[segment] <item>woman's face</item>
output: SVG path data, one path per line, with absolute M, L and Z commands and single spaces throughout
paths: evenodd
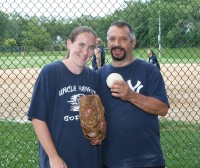
M 148 50 L 148 56 L 150 56 L 151 58 L 152 54 L 151 50 Z
M 76 39 L 72 44 L 72 41 L 68 39 L 67 42 L 67 47 L 70 52 L 69 57 L 73 62 L 74 64 L 80 67 L 83 67 L 92 57 L 94 53 L 94 51 L 96 44 L 96 38 L 93 34 L 88 32 L 86 32 L 79 34 L 76 38 Z

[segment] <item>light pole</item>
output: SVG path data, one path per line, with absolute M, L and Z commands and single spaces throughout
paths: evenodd
M 160 10 L 160 0 L 159 1 L 159 15 L 158 22 L 159 28 L 158 37 L 159 51 L 159 58 L 161 58 L 161 23 Z

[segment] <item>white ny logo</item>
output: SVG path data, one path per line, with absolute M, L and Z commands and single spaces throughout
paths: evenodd
M 143 86 L 140 81 L 137 81 L 137 84 L 133 87 L 131 83 L 131 80 L 128 80 L 127 82 L 130 88 L 134 91 L 138 93 L 139 93 L 141 88 L 143 88 Z

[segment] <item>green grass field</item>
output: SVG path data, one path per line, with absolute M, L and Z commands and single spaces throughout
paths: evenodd
M 68 52 L 64 51 L 60 52 L 56 51 L 50 52 L 51 51 L 46 51 L 44 52 L 26 52 L 22 54 L 18 52 L 8 53 L 0 53 L 0 69 L 6 69 L 27 68 L 35 68 L 42 67 L 46 64 L 52 62 L 56 60 L 60 60 L 64 58 Z M 200 63 L 200 57 L 199 52 L 200 54 L 200 49 L 198 48 L 182 48 L 168 49 L 170 48 L 164 49 L 164 47 L 161 51 L 161 55 L 160 59 L 158 54 L 157 55 L 158 59 L 161 64 L 170 63 Z M 138 58 L 140 58 L 146 60 L 148 59 L 147 53 L 146 53 L 148 49 L 134 49 L 133 54 Z M 111 57 L 107 51 L 106 60 L 107 64 L 111 61 Z M 158 49 L 155 49 L 155 53 L 158 53 Z M 91 63 L 90 61 L 88 65 L 92 64 Z
M 199 167 L 200 163 L 200 158 L 199 160 L 200 152 L 200 147 L 199 149 L 200 141 L 200 125 L 198 124 L 193 124 L 188 122 L 174 121 L 161 120 L 161 142 L 166 161 L 167 168 L 195 168 Z
M 161 141 L 164 154 L 165 155 L 166 165 L 167 168 L 197 168 L 200 164 L 199 156 L 200 156 L 199 146 L 200 142 L 200 125 L 191 123 L 183 122 L 168 121 L 163 119 L 160 123 L 161 123 Z M 32 167 L 37 168 L 38 166 L 38 156 L 37 139 L 34 133 L 32 125 L 30 123 L 26 123 L 20 124 L 21 123 L 1 121 L 0 124 L 0 144 L 1 148 L 0 153 L 0 167 L 19 168 L 23 167 L 30 168 Z
M 37 141 L 36 136 L 33 130 L 32 124 L 28 123 L 21 124 L 16 122 L 10 122 L 0 121 L 0 149 L 1 147 L 0 154 L 0 167 L 11 168 L 37 168 L 38 166 L 38 162 Z
M 35 68 L 42 67 L 46 64 L 54 61 L 63 59 L 66 55 L 66 51 L 60 52 L 51 52 L 47 51 L 45 52 L 34 52 L 24 53 L 24 55 L 21 54 L 17 52 L 11 53 L 1 53 L 0 56 L 0 69 L 10 69 L 27 68 Z

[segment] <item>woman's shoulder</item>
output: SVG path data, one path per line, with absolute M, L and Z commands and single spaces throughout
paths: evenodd
M 89 67 L 87 66 L 85 66 L 83 70 L 87 73 L 91 75 L 97 75 L 96 71 L 95 71 Z
M 62 61 L 59 60 L 59 61 L 52 62 L 45 65 L 44 68 L 52 68 L 57 66 L 61 66 L 59 65 L 63 64 Z
M 49 74 L 56 73 L 57 71 L 57 73 L 61 71 L 63 69 L 64 63 L 63 65 L 62 61 L 57 61 L 47 64 L 42 68 L 41 73 L 45 74 Z

